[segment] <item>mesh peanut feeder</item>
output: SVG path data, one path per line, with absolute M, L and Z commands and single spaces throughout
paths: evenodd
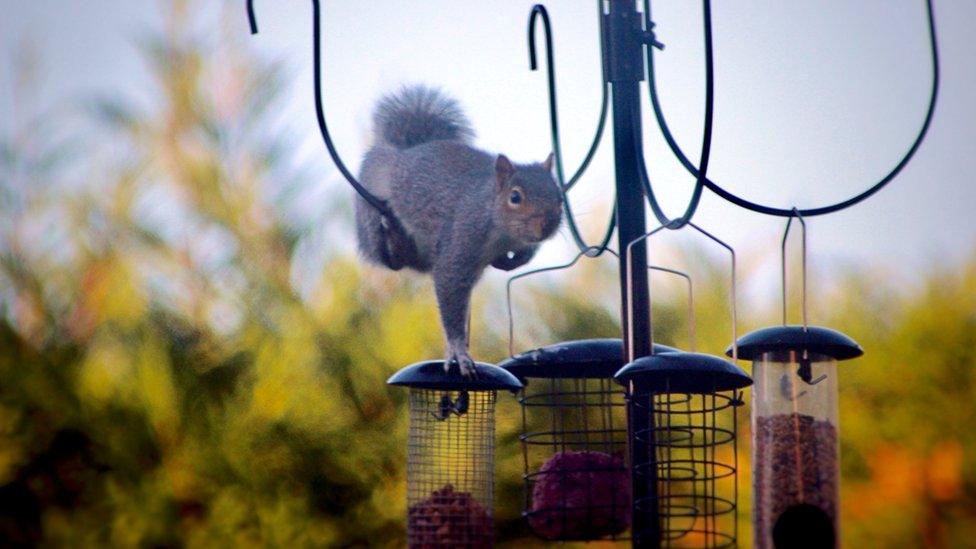
M 624 363 L 624 347 L 621 339 L 589 339 L 564 342 L 543 347 L 514 356 L 515 329 L 512 302 L 512 283 L 528 276 L 571 268 L 582 258 L 598 258 L 605 253 L 619 258 L 618 254 L 609 248 L 586 248 L 567 263 L 523 272 L 510 278 L 507 287 L 510 359 L 499 364 L 526 384 L 519 397 L 522 413 L 522 431 L 520 435 L 523 451 L 525 494 L 522 514 L 533 533 L 543 539 L 565 541 L 586 541 L 604 539 L 623 539 L 631 523 L 631 495 L 627 453 L 627 422 L 623 393 L 612 378 Z M 651 270 L 679 276 L 688 282 L 689 310 L 693 308 L 693 290 L 690 276 L 682 272 L 658 266 L 647 266 Z M 655 352 L 672 352 L 677 350 L 663 345 L 653 345 Z
M 477 363 L 477 378 L 466 379 L 454 372 L 445 373 L 443 361 L 428 361 L 409 366 L 394 374 L 387 383 L 410 388 L 407 478 L 407 535 L 409 547 L 422 549 L 447 547 L 486 548 L 493 545 L 493 491 L 496 395 L 498 390 L 518 391 L 522 386 L 516 378 L 501 368 L 483 363 Z
M 523 447 L 525 492 L 523 515 L 534 534 L 548 540 L 595 540 L 605 538 L 618 539 L 629 529 L 631 522 L 630 478 L 627 466 L 627 427 L 623 394 L 611 377 L 623 364 L 623 347 L 620 339 L 593 339 L 559 343 L 521 354 L 499 364 L 526 384 L 519 396 L 522 413 L 522 431 L 519 437 Z M 669 347 L 656 346 L 658 352 L 675 351 Z

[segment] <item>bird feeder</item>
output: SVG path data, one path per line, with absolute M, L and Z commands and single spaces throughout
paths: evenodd
M 522 412 L 522 431 L 520 436 L 523 452 L 525 495 L 522 514 L 533 533 L 544 539 L 565 541 L 576 540 L 619 539 L 630 527 L 631 517 L 630 479 L 627 464 L 627 427 L 623 394 L 611 377 L 623 364 L 623 348 L 621 339 L 591 339 L 559 343 L 523 353 L 499 364 L 525 384 L 518 397 Z M 655 347 L 656 352 L 668 352 L 676 349 L 661 345 Z
M 838 533 L 838 502 L 839 472 L 836 361 L 858 357 L 864 352 L 853 340 L 839 332 L 821 327 L 783 326 L 762 329 L 748 334 L 739 340 L 739 357 L 752 361 L 755 384 L 752 401 L 753 471 L 753 514 L 755 547 L 762 549 L 804 546 L 815 547 L 835 547 Z
M 797 214 L 803 228 L 803 326 L 786 326 L 786 286 L 785 249 L 791 218 L 783 238 L 783 326 L 765 328 L 743 336 L 738 342 L 738 357 L 752 361 L 755 384 L 752 403 L 753 469 L 753 513 L 754 545 L 757 549 L 799 547 L 835 548 L 839 537 L 838 508 L 839 482 L 837 361 L 855 358 L 864 353 L 857 343 L 842 333 L 826 328 L 807 325 L 806 304 L 806 229 L 802 218 Z
M 625 388 L 629 417 L 646 417 L 648 428 L 631 430 L 632 445 L 646 450 L 632 454 L 632 469 L 635 485 L 643 483 L 645 496 L 634 499 L 634 515 L 657 515 L 658 521 L 634 524 L 633 537 L 638 540 L 661 540 L 661 546 L 699 547 L 704 548 L 735 547 L 737 536 L 736 517 L 737 503 L 737 409 L 742 403 L 740 390 L 752 384 L 750 377 L 737 366 L 719 357 L 700 353 L 677 352 L 657 354 L 640 358 L 621 369 L 615 377 Z
M 615 380 L 624 386 L 629 425 L 628 440 L 630 450 L 633 499 L 632 507 L 633 521 L 632 534 L 635 546 L 716 548 L 735 547 L 737 542 L 737 408 L 742 405 L 741 390 L 752 384 L 751 378 L 735 364 L 717 356 L 683 351 L 659 353 L 652 349 L 650 356 L 634 357 L 635 349 L 630 349 L 627 354 L 633 359 L 616 373 Z M 689 227 L 727 250 L 731 257 L 730 300 L 732 335 L 736 341 L 736 254 L 730 246 L 693 223 L 688 222 L 681 227 Z M 672 226 L 664 225 L 628 243 L 626 254 L 628 283 L 631 275 L 635 245 Z M 694 326 L 693 305 L 689 303 L 689 325 Z
M 510 359 L 499 364 L 526 385 L 518 396 L 522 412 L 522 431 L 520 435 L 523 451 L 525 494 L 522 514 L 532 532 L 544 540 L 583 541 L 605 539 L 621 539 L 630 526 L 632 503 L 627 451 L 627 420 L 623 393 L 612 378 L 624 363 L 623 341 L 619 339 L 590 339 L 564 342 L 514 355 L 514 316 L 512 312 L 512 286 L 517 280 L 541 273 L 571 268 L 582 258 L 597 258 L 605 253 L 620 258 L 616 252 L 604 246 L 586 248 L 565 264 L 540 268 L 518 274 L 509 279 L 507 289 Z M 647 268 L 679 276 L 688 281 L 689 311 L 693 306 L 693 291 L 690 277 L 683 272 L 657 266 Z M 654 352 L 674 352 L 674 348 L 654 344 Z M 694 325 L 691 321 L 689 328 L 694 340 Z
M 496 395 L 499 390 L 518 391 L 523 385 L 505 370 L 489 364 L 477 363 L 477 378 L 467 379 L 454 371 L 445 373 L 443 361 L 427 361 L 408 366 L 392 376 L 387 383 L 410 388 L 409 411 L 410 416 L 407 463 L 407 545 L 412 548 L 466 547 L 487 548 L 493 545 L 493 491 Z

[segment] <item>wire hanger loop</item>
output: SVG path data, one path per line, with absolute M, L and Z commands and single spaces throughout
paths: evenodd
M 807 299 L 807 230 L 805 221 L 798 208 L 793 208 L 794 215 L 788 218 L 782 239 L 781 246 L 781 275 L 782 307 L 783 325 L 786 326 L 788 317 L 787 310 L 788 301 L 787 288 L 787 270 L 786 251 L 788 238 L 793 220 L 797 218 L 801 227 L 801 280 L 802 288 L 801 299 L 803 328 L 806 332 L 808 328 Z
M 707 238 L 730 252 L 731 263 L 730 307 L 732 330 L 732 358 L 733 362 L 738 359 L 737 328 L 737 289 L 736 276 L 737 264 L 735 250 L 728 244 L 700 227 L 694 223 L 689 221 L 687 225 Z M 625 252 L 626 270 L 625 276 L 627 289 L 628 313 L 627 317 L 631 323 L 629 330 L 633 331 L 633 298 L 632 293 L 633 249 L 636 244 L 649 239 L 659 232 L 671 228 L 666 225 L 661 225 L 651 231 L 631 241 L 627 244 Z M 634 356 L 633 339 L 628 350 L 628 360 L 633 361 L 636 357 Z M 650 322 L 651 339 L 653 343 L 653 322 Z
M 587 250 L 577 253 L 569 262 L 558 265 L 539 268 L 520 273 L 509 278 L 506 285 L 506 297 L 509 325 L 509 357 L 515 357 L 514 342 L 514 316 L 512 302 L 512 285 L 518 280 L 542 273 L 567 269 L 573 267 L 582 257 L 593 258 L 598 257 L 605 252 L 619 259 L 619 254 L 611 248 L 606 247 L 600 248 L 592 247 Z M 696 330 L 694 318 L 694 294 L 692 278 L 685 272 L 663 266 L 649 265 L 647 269 L 672 274 L 684 278 L 688 286 L 689 339 L 692 350 L 696 347 Z

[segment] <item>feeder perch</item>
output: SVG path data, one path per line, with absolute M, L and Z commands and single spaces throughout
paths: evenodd
M 628 416 L 632 418 L 643 417 L 648 428 L 630 430 L 631 446 L 647 450 L 631 454 L 635 487 L 644 484 L 642 492 L 648 495 L 634 500 L 634 515 L 656 515 L 659 519 L 646 523 L 635 523 L 632 535 L 637 543 L 659 542 L 662 547 L 720 548 L 737 546 L 737 409 L 742 404 L 740 390 L 752 384 L 751 379 L 741 368 L 719 357 L 700 353 L 674 352 L 642 357 L 623 367 L 614 378 L 625 386 Z
M 619 539 L 630 528 L 631 518 L 630 480 L 627 464 L 627 427 L 623 394 L 611 377 L 623 364 L 623 347 L 621 339 L 589 339 L 559 343 L 523 353 L 499 364 L 525 384 L 518 397 L 522 412 L 522 431 L 520 436 L 523 452 L 525 495 L 522 514 L 533 533 L 543 539 L 568 541 L 575 540 Z M 677 349 L 655 344 L 655 352 L 671 352 Z
M 409 547 L 420 549 L 447 547 L 485 548 L 493 546 L 493 491 L 496 395 L 498 390 L 518 391 L 523 385 L 505 370 L 489 364 L 476 363 L 477 378 L 466 379 L 455 371 L 446 374 L 443 361 L 426 361 L 403 368 L 388 380 L 388 384 L 410 387 L 407 477 L 407 538 Z
M 839 472 L 836 361 L 860 357 L 864 352 L 852 339 L 837 331 L 815 326 L 780 326 L 762 329 L 744 336 L 738 343 L 739 357 L 753 362 L 754 387 L 752 405 L 753 455 L 753 518 L 755 547 L 759 549 L 795 547 L 835 547 L 838 539 L 838 504 Z

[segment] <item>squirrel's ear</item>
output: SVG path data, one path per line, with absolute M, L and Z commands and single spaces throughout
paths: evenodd
M 496 160 L 495 167 L 497 181 L 499 186 L 503 185 L 511 178 L 515 171 L 514 165 L 512 163 L 504 154 L 499 154 Z
M 551 171 L 553 167 L 554 161 L 554 153 L 550 153 L 546 159 L 542 164 L 543 168 L 547 171 Z

